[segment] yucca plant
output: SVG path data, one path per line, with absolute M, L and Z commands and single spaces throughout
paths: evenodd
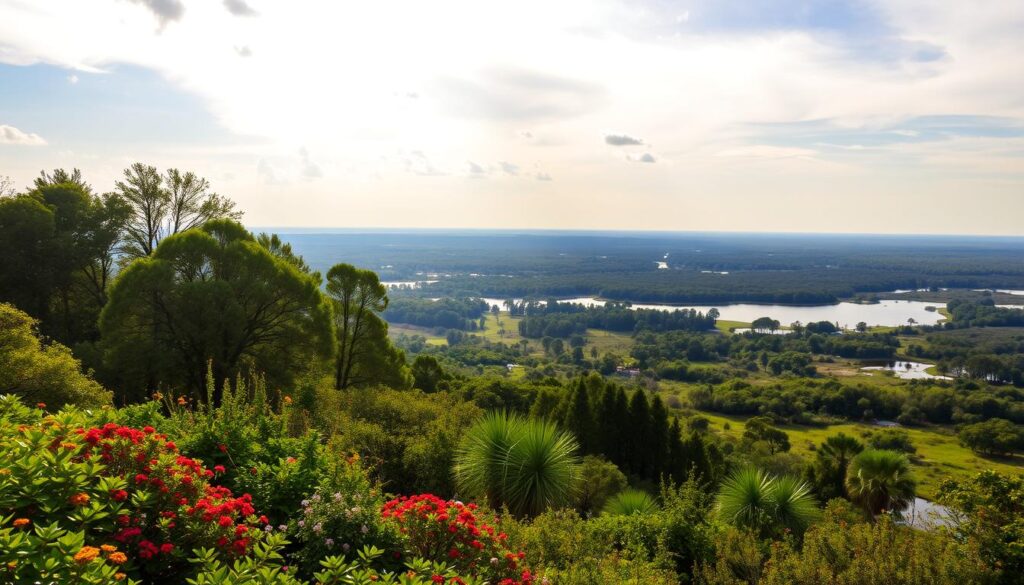
M 806 484 L 797 478 L 788 476 L 776 477 L 755 468 L 750 467 L 737 470 L 724 481 L 717 498 L 718 515 L 726 522 L 737 527 L 750 529 L 763 536 L 774 535 L 786 529 L 800 534 L 818 515 L 817 504 Z
M 607 515 L 622 515 L 645 514 L 651 513 L 658 510 L 658 506 L 654 499 L 647 493 L 636 489 L 626 489 L 619 493 L 609 499 L 602 510 L 602 514 Z
M 548 508 L 565 505 L 570 501 L 578 476 L 579 463 L 576 440 L 571 434 L 561 431 L 552 423 L 538 419 L 525 419 L 515 414 L 491 412 L 468 430 L 458 451 L 454 470 L 457 485 L 467 496 L 484 497 L 494 507 L 507 506 L 512 513 L 521 516 L 536 515 Z
M 911 475 L 909 461 L 905 455 L 896 451 L 869 449 L 860 453 L 851 460 L 846 477 L 846 488 L 851 500 L 861 505 L 873 518 L 884 511 L 897 512 L 907 508 L 915 496 L 916 482 Z

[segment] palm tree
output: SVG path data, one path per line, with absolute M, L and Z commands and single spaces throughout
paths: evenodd
M 718 514 L 729 524 L 753 530 L 762 536 L 769 536 L 786 529 L 800 533 L 818 516 L 817 504 L 811 493 L 810 488 L 805 482 L 790 476 L 775 477 L 756 468 L 744 468 L 735 472 L 724 481 L 717 497 Z
M 883 511 L 901 511 L 907 507 L 915 496 L 916 481 L 910 476 L 910 465 L 906 456 L 896 451 L 871 449 L 860 452 L 850 463 L 846 478 L 846 487 L 851 500 L 861 505 L 873 518 Z
M 469 496 L 486 498 L 492 507 L 506 506 L 516 515 L 536 515 L 549 507 L 562 506 L 570 501 L 578 475 L 577 442 L 571 434 L 561 431 L 552 423 L 538 419 L 526 419 L 514 414 L 493 412 L 486 415 L 476 424 L 468 430 L 458 451 L 454 470 L 457 486 Z
M 602 515 L 621 515 L 646 514 L 654 512 L 658 510 L 657 504 L 653 498 L 645 492 L 635 489 L 626 489 L 609 499 L 602 510 Z
M 812 475 L 817 488 L 818 494 L 823 500 L 846 496 L 845 482 L 848 465 L 852 458 L 864 450 L 864 445 L 857 439 L 844 433 L 840 433 L 829 437 L 823 442 L 817 452 L 817 458 Z

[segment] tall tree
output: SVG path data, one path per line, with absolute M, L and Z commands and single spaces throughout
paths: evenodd
M 128 266 L 116 280 L 100 319 L 105 363 L 123 396 L 138 398 L 161 384 L 185 388 L 201 398 L 208 366 L 213 373 L 218 399 L 224 383 L 240 373 L 264 372 L 272 385 L 289 385 L 296 374 L 334 354 L 330 304 L 319 291 L 319 280 L 266 250 L 239 224 L 230 220 L 213 220 L 198 228 L 165 238 L 149 258 L 138 259 Z
M 629 466 L 632 472 L 643 477 L 650 477 L 652 460 L 651 456 L 652 442 L 650 407 L 646 392 L 641 389 L 636 389 L 630 399 L 628 421 Z
M 810 469 L 810 478 L 813 482 L 821 499 L 825 501 L 833 498 L 846 496 L 845 486 L 847 470 L 851 460 L 864 449 L 863 443 L 853 437 L 842 433 L 828 437 L 821 445 L 817 452 L 815 460 Z
M 568 403 L 565 413 L 564 428 L 576 436 L 581 452 L 585 454 L 597 452 L 598 448 L 594 418 L 589 399 L 589 393 L 581 377 L 573 386 L 567 397 Z
M 378 315 L 388 307 L 387 290 L 373 271 L 360 269 L 348 264 L 337 264 L 328 271 L 326 289 L 333 302 L 335 327 L 338 348 L 334 366 L 335 387 L 340 390 L 355 386 L 392 382 L 396 379 L 408 378 L 408 374 L 401 371 L 404 366 L 404 355 L 400 364 L 398 359 L 379 360 L 379 353 L 384 352 L 397 357 L 402 354 L 391 345 L 387 337 L 387 325 Z M 378 367 L 368 368 L 376 359 Z
M 235 210 L 235 202 L 210 191 L 209 181 L 190 172 L 184 172 L 171 168 L 162 176 L 155 167 L 140 163 L 136 163 L 124 171 L 124 179 L 116 183 L 116 191 L 127 203 L 131 212 L 125 231 L 124 253 L 131 257 L 144 257 L 150 255 L 164 238 L 201 225 L 215 219 L 239 219 L 242 214 Z
M 670 428 L 667 410 L 659 395 L 655 394 L 650 403 L 650 414 L 651 418 L 650 429 L 650 441 L 651 477 L 658 478 L 667 471 L 670 434 Z

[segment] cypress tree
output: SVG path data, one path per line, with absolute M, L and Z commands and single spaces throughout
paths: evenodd
M 564 428 L 575 435 L 579 444 L 581 453 L 588 454 L 598 451 L 595 439 L 595 427 L 594 416 L 590 403 L 588 390 L 581 378 L 570 393 L 568 406 L 563 424 Z
M 683 448 L 682 431 L 678 417 L 673 417 L 668 434 L 668 459 L 666 467 L 666 472 L 674 483 L 682 483 L 686 479 L 688 471 L 685 466 Z
M 605 387 L 596 409 L 595 424 L 598 434 L 598 447 L 600 451 L 606 458 L 615 463 L 619 463 L 621 459 L 618 455 L 620 443 L 617 430 L 621 419 L 617 419 L 616 410 L 617 387 L 609 384 Z
M 668 463 L 669 435 L 669 430 L 668 412 L 659 395 L 655 394 L 650 402 L 650 448 L 649 452 L 651 477 L 657 479 L 665 472 Z
M 644 390 L 638 389 L 633 394 L 629 402 L 628 413 L 628 452 L 627 465 L 633 473 L 642 477 L 650 477 L 651 467 L 652 437 L 653 437 L 649 402 Z

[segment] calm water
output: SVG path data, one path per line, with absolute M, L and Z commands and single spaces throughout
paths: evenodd
M 631 308 L 663 310 L 692 309 L 705 313 L 712 308 L 718 308 L 721 320 L 751 322 L 760 317 L 771 317 L 785 326 L 797 321 L 804 323 L 823 321 L 838 323 L 841 328 L 852 329 L 859 322 L 864 322 L 871 326 L 896 326 L 908 324 L 908 319 L 913 319 L 918 324 L 935 324 L 944 318 L 936 311 L 927 311 L 926 307 L 939 308 L 941 304 L 917 301 L 885 300 L 874 304 L 861 304 L 846 302 L 829 305 L 796 306 L 788 305 L 745 304 L 707 305 L 688 305 L 684 306 L 660 304 L 634 303 Z M 560 301 L 593 306 L 603 306 L 606 301 L 592 297 L 579 297 Z M 486 302 L 504 309 L 504 299 L 484 298 Z
M 913 504 L 902 513 L 903 521 L 907 524 L 916 528 L 925 529 L 935 527 L 948 526 L 951 522 L 952 516 L 949 509 L 943 506 L 915 496 Z
M 905 379 L 943 379 L 950 380 L 949 376 L 934 375 L 926 371 L 934 364 L 906 361 L 895 361 L 883 364 L 871 366 L 860 368 L 866 371 L 893 371 L 898 378 Z

